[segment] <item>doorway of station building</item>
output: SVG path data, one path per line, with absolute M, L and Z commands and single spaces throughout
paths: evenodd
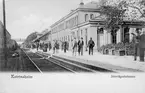
M 97 31 L 97 43 L 96 41 L 97 45 L 98 48 L 102 46 L 103 45 L 102 41 L 103 37 L 102 39 L 104 33 L 104 29 L 102 28 L 98 28 Z
M 113 29 L 112 31 L 111 29 L 111 42 L 112 44 L 116 44 L 117 42 L 117 29 Z
M 130 39 L 129 41 L 130 37 L 129 30 L 130 28 L 129 27 L 125 27 L 124 30 L 124 34 L 123 38 L 124 36 L 124 41 L 125 43 L 129 43 Z

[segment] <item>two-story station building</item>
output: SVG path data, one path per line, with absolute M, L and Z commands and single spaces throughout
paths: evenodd
M 84 5 L 84 4 L 85 3 L 81 2 L 78 8 L 74 10 L 73 10 L 67 15 L 58 21 L 54 23 L 51 27 L 52 40 L 55 40 L 68 41 L 71 46 L 71 41 L 73 38 L 74 37 L 78 39 L 80 39 L 82 36 L 84 41 L 84 46 L 85 48 L 87 44 L 90 37 L 92 37 L 96 44 L 97 46 L 97 27 L 99 24 L 97 23 L 101 23 L 100 24 L 104 21 L 101 19 L 96 20 L 95 17 L 99 16 L 100 14 L 98 12 L 99 10 L 97 9 L 99 5 L 98 6 L 96 2 L 91 2 Z M 97 47 L 98 46 L 94 47 L 97 48 Z
M 68 41 L 70 46 L 71 46 L 72 40 L 74 37 L 78 39 L 77 40 L 83 37 L 84 43 L 84 51 L 90 38 L 91 36 L 95 43 L 95 48 L 93 49 L 96 49 L 104 45 L 121 42 L 125 40 L 125 38 L 128 38 L 128 42 L 132 40 L 132 35 L 130 34 L 136 30 L 136 28 L 144 28 L 145 26 L 145 22 L 143 21 L 137 21 L 129 20 L 124 18 L 122 23 L 120 23 L 119 28 L 116 32 L 117 33 L 112 34 L 109 30 L 110 29 L 105 29 L 104 25 L 105 19 L 107 17 L 100 15 L 100 9 L 99 11 L 100 4 L 99 6 L 97 2 L 90 2 L 86 4 L 85 5 L 82 1 L 79 5 L 79 6 L 77 9 L 73 10 L 68 14 L 50 26 L 50 33 L 46 36 L 50 36 L 49 37 L 47 41 L 59 40 L 60 41 Z M 70 49 L 72 48 L 70 47 L 69 47 Z

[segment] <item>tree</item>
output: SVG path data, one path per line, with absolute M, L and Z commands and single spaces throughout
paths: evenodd
M 126 8 L 130 8 L 129 7 L 134 9 L 138 11 L 140 14 L 140 18 L 145 17 L 145 0 L 133 0 L 125 1 L 126 0 L 122 1 L 125 3 L 121 4 Z
M 100 7 L 100 13 L 101 15 L 105 15 L 106 17 L 105 27 L 111 29 L 113 31 L 117 28 L 118 30 L 118 25 L 122 20 L 124 14 L 126 10 L 122 8 L 122 3 L 125 3 L 123 2 L 119 2 L 119 4 L 115 5 L 111 5 L 107 3 L 109 2 L 104 3 L 106 2 L 103 0 L 102 5 Z
M 29 35 L 27 37 L 25 41 L 26 46 L 27 45 L 33 41 L 33 40 L 37 38 L 37 32 L 34 32 Z
M 106 26 L 108 26 L 110 28 L 114 27 L 114 25 L 115 25 L 119 24 L 117 23 L 126 19 L 131 21 L 138 20 L 144 20 L 141 18 L 145 18 L 145 0 L 104 0 L 100 1 L 101 3 L 101 14 L 103 14 L 107 15 Z

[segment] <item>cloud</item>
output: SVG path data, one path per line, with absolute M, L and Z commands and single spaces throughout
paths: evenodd
M 21 19 L 13 21 L 11 24 L 8 24 L 7 28 L 10 33 L 11 33 L 13 39 L 14 38 L 25 38 L 31 33 L 35 31 L 42 32 L 42 30 L 47 29 L 45 28 L 49 28 L 49 27 L 53 22 L 53 18 L 51 17 L 47 17 L 47 18 L 42 16 L 34 15 L 36 14 L 31 14 L 27 16 L 23 16 Z

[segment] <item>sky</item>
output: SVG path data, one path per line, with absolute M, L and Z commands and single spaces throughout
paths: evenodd
M 14 38 L 25 38 L 31 33 L 37 31 L 37 32 L 41 32 L 45 29 L 49 28 L 49 26 L 53 24 L 53 23 L 57 21 L 61 18 L 68 14 L 72 9 L 76 9 L 77 8 L 79 4 L 82 0 L 6 0 L 6 27 L 7 29 L 10 33 L 13 39 Z M 2 17 L 3 19 L 2 8 L 2 3 L 0 3 L 0 19 L 3 23 Z M 84 3 L 90 2 L 92 0 L 83 0 Z M 3 0 L 0 0 L 1 1 Z
M 10 33 L 12 37 L 12 38 L 16 39 L 17 38 L 25 38 L 30 34 L 36 31 L 38 32 L 42 32 L 44 30 L 49 28 L 50 26 L 51 25 L 60 19 L 68 14 L 71 10 L 75 9 L 80 5 L 78 4 L 82 1 L 85 3 L 87 3 L 91 1 L 99 1 L 97 0 L 5 0 L 6 2 L 6 27 L 7 29 Z M 2 0 L 0 0 L 0 21 L 4 22 L 3 21 L 2 4 Z

